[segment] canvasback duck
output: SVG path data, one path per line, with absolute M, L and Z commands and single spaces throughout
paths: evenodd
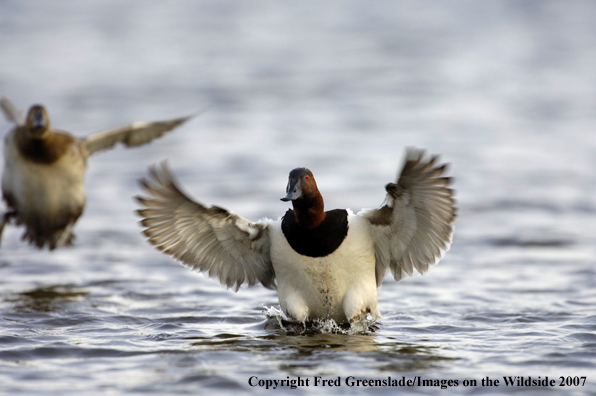
M 85 205 L 84 176 L 87 164 L 87 158 L 95 153 L 112 147 L 120 142 L 130 147 L 145 144 L 182 124 L 194 115 L 171 120 L 147 123 L 141 122 L 104 132 L 91 135 L 81 139 L 64 132 L 51 129 L 47 111 L 42 105 L 35 105 L 30 108 L 26 118 L 4 97 L 0 97 L 0 105 L 7 119 L 17 125 L 6 134 L 4 141 L 4 153 L 5 163 L 2 178 L 2 196 L 7 205 L 8 209 L 0 220 L 0 241 L 5 225 L 14 219 L 17 225 L 23 224 L 26 228 L 23 238 L 41 249 L 46 245 L 52 250 L 71 243 L 74 237 L 72 228 L 83 211 Z
M 136 197 L 145 208 L 139 210 L 145 234 L 152 245 L 192 269 L 208 273 L 210 277 L 218 277 L 221 283 L 237 290 L 243 284 L 251 286 L 259 282 L 267 288 L 277 289 L 280 307 L 289 318 L 300 321 L 333 319 L 338 325 L 350 324 L 366 318 L 369 313 L 374 320 L 381 318 L 377 305 L 377 290 L 389 269 L 397 282 L 406 274 L 412 276 L 414 269 L 423 274 L 440 260 L 451 244 L 455 214 L 453 190 L 449 188 L 450 178 L 442 176 L 447 165 L 435 165 L 437 157 L 425 160 L 423 151 L 408 148 L 404 165 L 397 181 L 386 185 L 386 201 L 379 209 L 363 210 L 356 215 L 348 209 L 337 209 L 325 212 L 324 203 L 312 172 L 304 167 L 290 171 L 284 201 L 291 201 L 292 207 L 277 221 L 264 219 L 254 223 L 217 206 L 207 207 L 188 198 L 179 188 L 165 164 L 160 169 L 150 168 L 151 181 L 140 180 L 151 198 Z

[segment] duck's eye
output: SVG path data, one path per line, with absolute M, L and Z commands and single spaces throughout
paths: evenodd
M 308 180 L 309 178 L 308 174 L 307 176 L 306 174 L 305 179 Z

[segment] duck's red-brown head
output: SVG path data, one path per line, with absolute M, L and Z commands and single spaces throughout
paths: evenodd
M 324 204 L 323 198 L 319 191 L 314 177 L 311 171 L 306 168 L 296 168 L 290 172 L 288 183 L 286 190 L 287 194 L 284 198 L 280 198 L 283 202 L 292 201 L 297 223 L 306 228 L 315 228 L 325 219 Z
M 42 138 L 50 128 L 50 124 L 48 115 L 46 110 L 43 106 L 39 105 L 33 105 L 29 110 L 27 116 L 25 125 L 30 137 L 35 138 Z

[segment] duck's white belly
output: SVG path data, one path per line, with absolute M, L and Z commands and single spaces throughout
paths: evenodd
M 374 246 L 369 231 L 369 225 L 366 220 L 349 213 L 348 219 L 349 223 L 348 234 L 337 250 L 325 257 L 311 257 L 300 255 L 293 250 L 287 241 L 281 229 L 281 221 L 272 226 L 271 234 L 271 257 L 277 280 L 280 306 L 288 315 L 297 320 L 318 319 L 334 319 L 338 324 L 353 320 L 359 320 L 369 311 L 374 318 L 380 317 L 377 307 L 377 288 L 375 274 Z
M 6 136 L 4 148 L 5 164 L 2 179 L 2 189 L 5 194 L 12 195 L 17 204 L 18 220 L 27 224 L 35 220 L 44 219 L 51 223 L 53 219 L 59 219 L 79 213 L 85 205 L 84 176 L 86 168 L 86 161 L 78 146 L 74 145 L 62 156 L 51 164 L 36 163 L 25 159 L 16 148 L 13 130 Z

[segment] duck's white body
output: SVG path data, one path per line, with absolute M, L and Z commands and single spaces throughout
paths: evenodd
M 27 230 L 24 237 L 34 243 L 45 239 L 53 247 L 60 246 L 68 242 L 72 234 L 72 228 L 84 209 L 85 203 L 84 177 L 86 169 L 86 157 L 83 153 L 84 148 L 79 144 L 72 144 L 57 160 L 50 164 L 35 162 L 25 158 L 16 146 L 16 127 L 6 135 L 4 142 L 4 151 L 5 165 L 2 177 L 2 188 L 3 194 L 18 213 L 17 223 L 26 225 Z
M 141 181 L 152 197 L 138 199 L 146 208 L 139 210 L 150 244 L 193 269 L 205 272 L 229 287 L 239 288 L 243 284 L 253 285 L 259 282 L 271 289 L 277 288 L 280 306 L 289 317 L 298 321 L 331 319 L 340 324 L 357 322 L 370 314 L 373 319 L 381 318 L 377 305 L 377 289 L 383 281 L 386 271 L 390 270 L 397 281 L 405 274 L 412 275 L 415 269 L 422 274 L 439 261 L 450 246 L 455 215 L 453 191 L 447 187 L 451 179 L 442 176 L 446 166 L 435 166 L 436 157 L 425 162 L 422 151 L 409 150 L 398 182 L 386 185 L 386 204 L 379 209 L 363 210 L 356 215 L 348 210 L 323 211 L 324 204 L 312 174 L 307 168 L 296 168 L 290 174 L 285 201 L 292 201 L 293 207 L 278 221 L 264 220 L 254 223 L 217 206 L 207 207 L 190 199 L 181 192 L 165 166 L 160 170 L 153 168 L 151 172 L 153 183 Z
M 322 257 L 310 257 L 302 255 L 293 250 L 282 231 L 280 221 L 269 226 L 271 250 L 271 260 L 277 281 L 280 306 L 289 316 L 298 320 L 323 319 L 332 319 L 339 323 L 347 322 L 351 319 L 360 320 L 369 312 L 374 319 L 381 317 L 377 307 L 377 287 L 375 273 L 374 245 L 370 233 L 370 225 L 367 220 L 348 211 L 348 234 L 340 246 L 330 255 Z

